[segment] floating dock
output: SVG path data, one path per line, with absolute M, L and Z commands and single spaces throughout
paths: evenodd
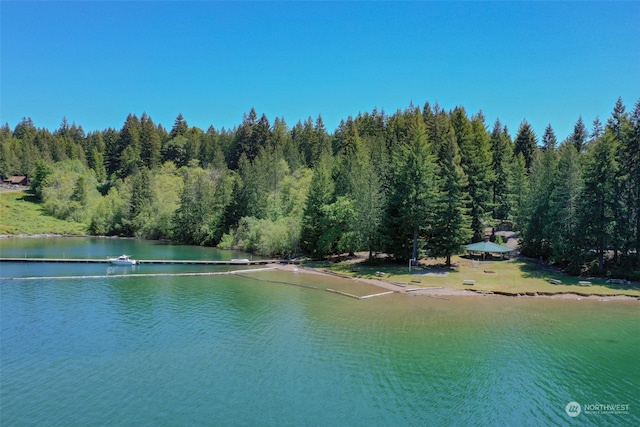
M 224 261 L 202 260 L 136 260 L 138 264 L 178 264 L 185 265 L 189 264 L 194 265 L 262 265 L 284 263 L 292 263 L 291 261 L 283 260 L 232 260 Z M 9 258 L 1 257 L 0 262 L 14 262 L 37 263 L 98 263 L 109 264 L 112 262 L 107 258 L 94 259 L 92 258 Z
M 238 275 L 240 276 L 245 273 L 251 273 L 267 271 L 272 271 L 276 269 L 276 267 L 265 267 L 261 268 L 258 268 L 246 270 L 241 270 L 222 272 L 211 272 L 189 273 L 156 273 L 142 274 L 138 273 L 134 274 L 119 274 L 97 275 L 67 276 L 43 276 L 21 277 L 14 277 L 4 278 L 0 277 L 0 280 L 14 280 L 18 281 L 39 280 L 74 280 L 78 279 L 127 278 L 152 277 L 177 277 L 200 276 L 233 275 Z

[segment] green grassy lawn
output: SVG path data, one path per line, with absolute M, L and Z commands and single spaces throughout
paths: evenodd
M 604 278 L 581 278 L 567 275 L 552 268 L 528 260 L 517 258 L 505 260 L 485 261 L 475 261 L 457 256 L 452 258 L 452 268 L 438 267 L 435 262 L 415 268 L 409 273 L 408 266 L 386 264 L 382 266 L 369 266 L 362 263 L 342 263 L 318 265 L 334 272 L 356 277 L 378 279 L 407 284 L 417 287 L 421 286 L 426 287 L 441 286 L 454 289 L 472 289 L 478 291 L 512 294 L 557 293 L 575 293 L 589 295 L 625 295 L 640 296 L 640 288 L 636 282 L 632 285 L 608 284 Z M 476 281 L 473 285 L 462 284 L 466 280 Z M 561 284 L 550 283 L 550 279 L 559 280 Z M 589 281 L 591 285 L 580 284 L 579 281 Z M 378 276 L 375 272 L 383 272 L 384 276 Z
M 87 233 L 86 224 L 60 220 L 49 215 L 43 210 L 42 206 L 30 192 L 26 191 L 21 191 L 17 192 L 8 192 L 0 193 L 0 235 L 39 234 L 64 234 L 81 235 Z

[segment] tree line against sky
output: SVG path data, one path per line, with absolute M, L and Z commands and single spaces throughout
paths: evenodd
M 448 265 L 465 243 L 482 240 L 488 227 L 507 227 L 519 231 L 522 255 L 541 258 L 577 274 L 586 271 L 636 277 L 640 268 L 640 99 L 629 113 L 620 98 L 604 125 L 597 117 L 589 129 L 580 117 L 572 134 L 559 142 L 550 124 L 539 138 L 524 120 L 513 139 L 498 119 L 489 129 L 481 112 L 470 117 L 462 106 L 446 112 L 437 105 L 412 106 L 391 115 L 376 110 L 343 120 L 332 134 L 326 131 L 321 116 L 289 127 L 283 118 L 270 119 L 252 109 L 233 130 L 191 127 L 180 114 L 169 131 L 144 113 L 139 117 L 130 113 L 121 128 L 85 133 L 81 127 L 64 119 L 57 130 L 36 128 L 31 119 L 25 118 L 12 130 L 8 124 L 0 128 L 0 175 L 30 174 L 33 189 L 48 212 L 59 218 L 84 222 L 91 234 L 131 236 L 246 250 L 269 256 L 309 255 L 316 258 L 367 250 L 371 257 L 382 251 L 399 260 L 424 257 L 442 257 Z

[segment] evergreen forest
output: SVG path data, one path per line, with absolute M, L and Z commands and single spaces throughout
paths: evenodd
M 391 115 L 375 110 L 343 120 L 333 133 L 328 133 L 320 116 L 289 126 L 282 117 L 271 120 L 252 109 L 233 130 L 191 127 L 180 113 L 169 130 L 146 115 L 129 114 L 120 129 L 85 132 L 82 127 L 64 119 L 57 130 L 38 128 L 26 117 L 12 129 L 8 123 L 0 128 L 0 176 L 29 175 L 32 190 L 50 215 L 86 224 L 91 234 L 163 239 L 186 244 L 235 248 L 271 257 L 309 256 L 318 259 L 365 250 L 372 259 L 380 252 L 401 261 L 435 256 L 450 265 L 452 255 L 460 253 L 463 245 L 483 239 L 487 227 L 513 229 L 519 233 L 521 254 L 557 265 L 572 274 L 590 273 L 637 280 L 640 276 L 640 99 L 630 112 L 619 98 L 605 123 L 596 118 L 589 127 L 579 116 L 571 134 L 559 140 L 550 124 L 539 137 L 525 119 L 513 137 L 499 120 L 487 125 L 482 112 L 470 116 L 463 106 L 447 111 L 427 103 L 421 108 L 412 105 Z

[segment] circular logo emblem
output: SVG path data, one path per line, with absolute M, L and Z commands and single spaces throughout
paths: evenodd
M 572 401 L 567 404 L 565 408 L 566 413 L 571 417 L 574 417 L 578 416 L 581 412 L 581 406 L 578 402 Z

